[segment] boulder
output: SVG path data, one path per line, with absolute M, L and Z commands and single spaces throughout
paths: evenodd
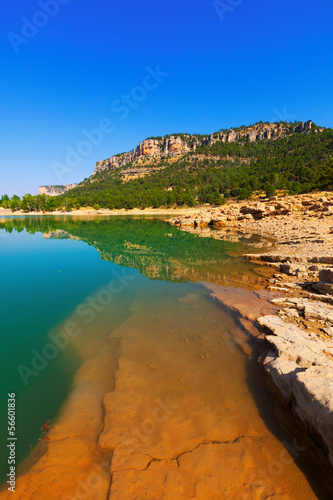
M 326 282 L 329 283 L 333 283 L 333 268 L 323 268 L 319 273 L 319 277 L 320 281 Z
M 300 273 L 306 272 L 306 267 L 303 265 L 287 263 L 282 263 L 280 266 L 280 271 L 285 274 L 289 275 L 296 276 Z
M 322 208 L 322 207 L 321 203 L 315 203 L 309 207 L 309 210 L 314 210 L 316 211 Z
M 328 283 L 321 281 L 319 281 L 312 286 L 315 290 L 320 292 L 321 293 L 333 295 L 333 283 Z

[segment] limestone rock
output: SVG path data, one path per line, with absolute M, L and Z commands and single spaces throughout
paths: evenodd
M 321 293 L 333 295 L 333 283 L 328 283 L 321 281 L 316 283 L 313 286 L 313 288 Z
M 153 156 L 157 154 L 160 154 L 161 150 L 159 141 L 157 140 L 152 139 L 148 139 L 140 143 L 137 149 L 137 155 L 140 156 L 144 155 L 145 156 Z
M 180 153 L 184 153 L 189 151 L 190 149 L 186 143 L 182 141 L 180 137 L 170 136 L 170 138 L 166 140 L 166 142 L 164 148 L 164 152 L 168 154 Z
M 229 132 L 228 136 L 227 137 L 227 141 L 230 142 L 234 142 L 236 139 L 236 133 L 231 129 Z
M 72 189 L 76 187 L 77 187 L 78 184 L 73 183 L 73 184 L 54 186 L 38 186 L 39 194 L 44 194 L 50 196 L 59 196 Z
M 258 322 L 267 334 L 265 339 L 270 349 L 263 361 L 264 371 L 270 383 L 277 391 L 283 400 L 291 409 L 293 414 L 307 434 L 316 442 L 319 449 L 324 452 L 333 467 L 333 346 L 332 342 L 311 337 L 311 334 L 290 323 L 285 323 L 280 317 L 271 315 L 259 318 Z M 305 307 L 305 315 L 310 314 L 311 318 L 316 313 L 316 305 L 311 307 L 308 303 Z M 299 306 L 297 301 L 302 299 L 293 299 L 293 303 Z
M 333 283 L 333 268 L 323 268 L 319 273 L 319 279 L 324 282 L 331 283 Z
M 263 363 L 267 375 L 272 384 L 275 388 L 278 391 L 285 401 L 289 401 L 291 397 L 292 391 L 292 381 L 295 375 L 299 371 L 304 371 L 304 369 L 300 368 L 295 362 L 279 358 L 271 351 L 266 357 Z
M 280 265 L 280 271 L 285 274 L 290 275 L 297 276 L 298 274 L 306 271 L 306 269 L 304 265 L 293 264 L 289 263 L 285 263 Z
M 247 138 L 249 142 L 253 142 L 256 141 L 256 133 L 253 131 L 251 131 L 247 136 Z
M 314 435 L 320 442 L 328 455 L 330 463 L 333 465 L 333 373 L 326 370 L 321 367 L 311 367 L 305 371 L 296 373 L 293 382 L 293 394 L 295 402 L 294 410 L 298 417 L 303 423 L 306 429 L 311 429 Z

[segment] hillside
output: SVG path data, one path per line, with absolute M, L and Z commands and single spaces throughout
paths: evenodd
M 304 122 L 258 123 L 254 125 L 219 131 L 209 135 L 177 134 L 148 138 L 131 151 L 117 155 L 96 163 L 94 171 L 91 176 L 76 186 L 61 186 L 64 193 L 54 197 L 55 190 L 53 186 L 44 187 L 43 195 L 12 201 L 4 200 L 2 206 L 26 210 L 50 210 L 58 208 L 68 209 L 89 206 L 96 208 L 139 208 L 167 206 L 192 206 L 205 203 L 216 205 L 224 203 L 226 198 L 247 199 L 256 191 L 271 196 L 277 190 L 294 194 L 320 189 L 332 188 L 333 176 L 332 156 L 333 152 L 333 130 L 320 127 L 310 121 Z
M 309 122 L 303 124 L 258 124 L 229 131 L 223 131 L 207 136 L 174 135 L 161 138 L 149 138 L 132 151 L 97 163 L 93 175 L 65 195 L 69 203 L 110 208 L 157 207 L 161 206 L 184 205 L 192 206 L 200 203 L 221 204 L 228 196 L 244 199 L 250 197 L 254 191 L 264 190 L 269 197 L 276 190 L 284 190 L 292 194 L 310 191 L 317 188 L 328 187 L 329 179 L 325 173 L 326 165 L 333 153 L 333 130 L 318 128 Z

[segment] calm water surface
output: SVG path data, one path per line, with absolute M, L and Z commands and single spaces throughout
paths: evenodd
M 17 458 L 19 463 L 27 457 L 39 438 L 40 428 L 49 418 L 53 424 L 60 415 L 61 405 L 68 395 L 75 375 L 82 364 L 110 335 L 123 340 L 123 356 L 136 367 L 144 366 L 159 374 L 158 387 L 177 398 L 182 394 L 185 414 L 197 396 L 201 397 L 209 416 L 211 427 L 222 422 L 228 427 L 252 417 L 255 432 L 266 432 L 268 427 L 282 440 L 283 436 L 274 418 L 268 399 L 259 410 L 253 400 L 265 400 L 266 394 L 255 363 L 249 363 L 237 349 L 228 349 L 224 339 L 238 329 L 236 318 L 211 301 L 205 288 L 199 284 L 205 281 L 217 284 L 228 284 L 228 280 L 247 284 L 256 279 L 252 264 L 236 257 L 246 250 L 245 245 L 198 237 L 178 230 L 157 219 L 133 218 L 94 219 L 59 217 L 19 217 L 0 219 L 1 313 L 1 391 L 0 395 L 1 415 L 1 481 L 5 479 L 7 471 L 6 432 L 6 413 L 7 393 L 15 392 L 17 403 Z M 58 333 L 70 317 L 79 326 L 81 334 L 62 349 L 44 347 L 50 344 L 50 335 Z M 300 472 L 296 483 L 304 488 L 303 498 L 315 498 Z M 286 478 L 284 486 L 291 498 L 297 498 L 290 479 Z M 179 381 L 186 386 L 188 376 L 192 381 L 187 390 L 176 388 Z M 201 417 L 193 415 L 193 421 L 200 427 Z M 119 368 L 119 379 L 127 374 Z M 192 410 L 184 419 L 191 421 Z M 112 301 L 110 297 L 110 282 L 112 289 Z

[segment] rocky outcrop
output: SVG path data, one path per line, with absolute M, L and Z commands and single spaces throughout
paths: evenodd
M 123 153 L 119 155 L 113 156 L 108 159 L 96 163 L 94 173 L 102 171 L 106 169 L 111 169 L 124 166 L 131 162 L 137 160 L 141 157 L 154 158 L 154 157 L 173 156 L 180 154 L 185 154 L 191 150 L 195 149 L 197 145 L 196 141 L 190 146 L 178 136 L 171 136 L 169 137 L 164 137 L 160 139 L 147 139 L 140 143 L 137 148 L 127 153 Z
M 206 144 L 210 146 L 217 142 L 226 142 L 230 143 L 239 142 L 244 143 L 247 141 L 251 142 L 275 139 L 286 136 L 295 132 L 300 133 L 306 133 L 311 130 L 312 120 L 299 124 L 294 131 L 291 127 L 282 127 L 277 124 L 261 123 L 248 127 L 237 129 L 237 133 L 234 129 L 225 130 L 204 136 L 189 135 L 187 134 L 167 136 L 156 138 L 149 138 L 140 143 L 136 148 L 129 152 L 117 155 L 96 163 L 94 173 L 113 168 L 121 167 L 142 157 L 157 157 L 183 155 L 191 151 L 195 151 L 198 146 Z
M 276 234 L 279 238 L 278 248 L 274 252 L 258 255 L 246 256 L 255 261 L 260 260 L 276 268 L 280 273 L 275 274 L 269 289 L 285 295 L 271 301 L 279 307 L 278 314 L 259 318 L 258 323 L 265 333 L 265 350 L 262 360 L 262 365 L 268 381 L 292 416 L 298 428 L 302 430 L 313 445 L 319 458 L 325 460 L 333 467 L 333 274 L 333 268 L 327 264 L 333 264 L 332 246 L 332 229 L 329 218 L 323 217 L 323 212 L 319 215 L 324 203 L 330 202 L 324 196 L 316 204 L 316 221 L 312 222 L 305 218 L 291 219 L 290 224 L 286 222 L 287 232 L 282 240 L 279 228 L 280 224 L 275 223 Z M 302 206 L 310 212 L 314 204 L 310 200 L 302 200 Z M 288 226 L 292 229 L 288 234 Z M 294 241 L 294 232 L 297 237 Z
M 69 184 L 67 185 L 44 186 L 38 186 L 39 194 L 45 194 L 49 196 L 59 196 L 72 189 L 76 187 L 77 187 L 78 184 Z
M 319 217 L 323 218 L 327 216 L 333 215 L 333 197 L 330 193 L 326 196 L 310 195 L 288 196 L 281 198 L 274 196 L 267 200 L 261 201 L 248 201 L 243 205 L 239 203 L 229 204 L 225 206 L 216 208 L 201 208 L 195 214 L 181 216 L 167 220 L 170 223 L 177 226 L 200 227 L 226 227 L 245 226 L 252 222 L 267 219 L 267 227 L 266 234 L 270 231 L 274 236 L 274 222 L 273 218 L 280 216 L 288 217 L 290 215 L 318 218 Z M 312 243 L 320 243 L 319 237 L 320 233 L 315 233 L 319 235 L 314 238 L 310 235 L 310 239 L 313 239 Z M 322 258 L 314 253 L 312 262 L 325 262 L 317 259 Z M 292 245 L 294 240 L 290 239 L 284 243 Z M 311 225 L 311 229 L 317 229 Z M 326 263 L 332 263 L 328 259 Z
M 230 142 L 235 142 L 235 141 L 237 138 L 237 136 L 235 132 L 233 131 L 235 130 L 230 130 L 227 137 L 227 141 Z
M 291 411 L 295 419 L 306 433 L 311 436 L 322 453 L 327 456 L 332 467 L 333 465 L 333 338 L 324 340 L 315 337 L 311 331 L 305 331 L 294 325 L 287 323 L 277 316 L 268 316 L 259 318 L 258 322 L 267 333 L 265 339 L 268 351 L 263 361 L 264 370 L 270 382 Z
M 182 154 L 188 152 L 190 149 L 186 143 L 182 141 L 180 137 L 171 136 L 170 138 L 166 140 L 164 150 L 164 154 L 171 155 L 175 153 L 179 153 Z
M 296 128 L 296 132 L 302 132 L 306 130 L 311 130 L 312 126 L 312 120 L 308 120 L 308 121 L 300 123 Z
M 139 144 L 136 151 L 137 156 L 153 156 L 161 153 L 161 147 L 159 141 L 154 139 L 147 139 Z
M 257 136 L 255 131 L 251 131 L 247 136 L 247 138 L 249 142 L 253 142 L 256 141 Z
M 333 284 L 333 269 L 331 268 L 325 268 L 319 271 L 319 278 L 320 280 L 331 284 L 332 282 Z

